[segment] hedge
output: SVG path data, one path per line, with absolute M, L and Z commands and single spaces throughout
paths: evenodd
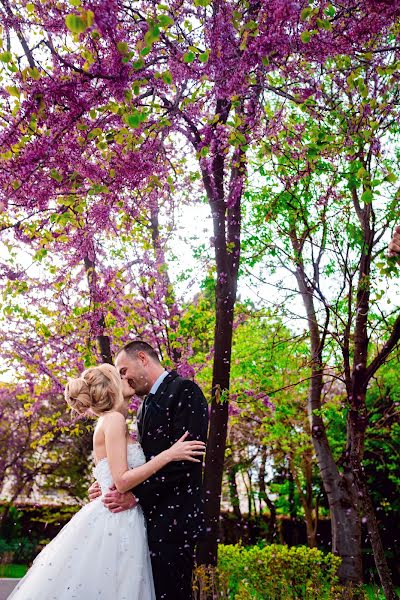
M 302 546 L 292 547 L 275 545 L 244 547 L 238 544 L 235 545 L 220 545 L 218 565 L 216 569 L 200 566 L 196 568 L 194 578 L 195 600 L 202 600 L 211 592 L 214 598 L 225 600 L 335 600 L 338 596 L 337 575 L 340 559 L 332 554 Z

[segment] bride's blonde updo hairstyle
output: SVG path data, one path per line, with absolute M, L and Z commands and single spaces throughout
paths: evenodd
M 112 410 L 120 394 L 121 386 L 120 378 L 115 367 L 109 364 L 102 364 L 98 366 L 89 368 L 83 372 L 79 378 L 70 378 L 65 389 L 65 399 L 68 404 L 73 410 L 82 415 L 86 414 L 89 410 L 98 416 L 105 412 Z

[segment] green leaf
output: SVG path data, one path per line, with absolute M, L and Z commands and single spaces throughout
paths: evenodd
M 84 11 L 84 15 L 83 16 L 87 26 L 88 27 L 92 26 L 94 22 L 94 12 L 90 10 L 86 10 L 88 11 Z
M 50 174 L 51 178 L 52 178 L 57 181 L 60 182 L 63 180 L 63 176 L 55 169 L 51 169 Z
M 140 60 L 135 61 L 132 63 L 132 67 L 136 70 L 143 68 L 144 64 L 145 64 L 143 59 L 138 59 Z
M 173 78 L 171 73 L 169 72 L 171 71 L 166 71 L 161 74 L 161 76 L 162 80 L 167 84 L 172 84 L 173 82 Z
M 364 191 L 361 197 L 361 199 L 364 203 L 368 204 L 371 203 L 372 199 L 373 199 L 373 195 L 371 191 L 371 190 L 368 189 Z
M 20 91 L 18 87 L 16 86 L 6 86 L 6 88 L 5 88 L 11 96 L 18 98 L 20 97 Z
M 12 56 L 11 52 L 5 51 L 7 52 L 0 53 L 0 61 L 5 63 L 13 61 L 12 60 Z
M 204 7 L 208 6 L 211 2 L 211 0 L 194 0 L 194 5 L 196 6 L 200 6 Z
M 160 39 L 160 30 L 158 26 L 157 25 L 153 25 L 151 26 L 150 26 L 144 37 L 144 42 L 145 40 L 146 45 L 151 47 L 154 42 Z
M 330 17 L 334 17 L 335 15 L 335 9 L 333 5 L 331 4 L 324 9 L 325 14 Z
M 191 51 L 190 51 L 186 53 L 185 54 L 183 58 L 183 59 L 185 63 L 190 63 L 194 61 L 196 57 L 196 55 Z
M 357 177 L 357 179 L 361 180 L 368 174 L 364 167 L 360 167 L 360 170 L 359 168 L 356 175 Z
M 300 17 L 302 21 L 303 21 L 307 20 L 312 13 L 313 12 L 311 8 L 309 7 L 302 9 L 301 15 Z
M 309 43 L 311 39 L 311 32 L 307 30 L 306 30 L 302 32 L 300 38 L 301 36 L 301 41 L 304 43 Z
M 87 30 L 87 24 L 83 18 L 75 14 L 70 14 L 66 16 L 65 21 L 67 28 L 73 33 L 81 33 Z
M 47 249 L 43 248 L 42 248 L 36 252 L 33 258 L 34 261 L 42 261 L 46 256 L 48 252 Z
M 127 116 L 126 120 L 127 124 L 131 126 L 133 128 L 138 128 L 140 125 L 142 120 L 139 111 L 136 110 Z
M 310 144 L 307 150 L 307 156 L 311 158 L 317 156 L 319 153 L 319 149 L 317 145 L 315 144 Z
M 210 52 L 211 51 L 207 50 L 205 51 L 199 55 L 199 58 L 200 62 L 205 63 L 207 63 L 209 59 Z
M 397 177 L 393 172 L 389 172 L 385 178 L 384 177 L 384 181 L 390 182 L 391 183 L 395 183 L 397 181 Z
M 33 80 L 39 80 L 41 77 L 39 70 L 35 67 L 33 68 L 28 69 L 28 71 Z
M 328 31 L 332 30 L 332 26 L 330 21 L 317 18 L 317 26 L 321 29 Z
M 103 133 L 103 130 L 101 128 L 97 127 L 90 131 L 90 132 L 88 135 L 88 139 L 93 139 L 99 136 Z
M 123 54 L 127 54 L 129 50 L 128 44 L 125 42 L 118 42 L 117 44 L 117 48 L 120 53 Z
M 170 17 L 167 15 L 160 15 L 158 18 L 158 22 L 161 27 L 165 28 L 170 26 L 174 24 L 174 20 Z

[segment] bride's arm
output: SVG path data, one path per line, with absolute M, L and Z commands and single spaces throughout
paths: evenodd
M 188 460 L 194 462 L 201 462 L 194 457 L 204 453 L 204 443 L 197 441 L 184 441 L 187 435 L 187 433 L 170 448 L 162 452 L 146 463 L 133 469 L 129 469 L 127 462 L 126 423 L 125 419 L 122 414 L 115 412 L 103 416 L 103 426 L 105 437 L 106 453 L 113 480 L 118 492 L 122 493 L 132 489 L 150 477 L 169 463 L 175 461 Z

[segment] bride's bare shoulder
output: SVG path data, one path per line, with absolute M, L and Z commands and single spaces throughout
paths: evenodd
M 103 414 L 101 418 L 101 422 L 99 423 L 99 427 L 103 428 L 115 427 L 119 427 L 123 426 L 126 427 L 126 420 L 124 416 L 118 411 L 110 411 Z

